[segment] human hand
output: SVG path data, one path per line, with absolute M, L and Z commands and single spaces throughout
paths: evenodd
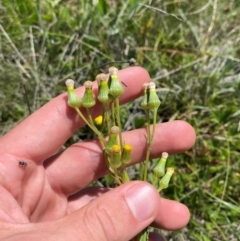
M 67 94 L 65 93 L 53 99 L 22 122 L 0 139 L 0 240 L 22 241 L 67 240 L 128 241 L 150 224 L 160 228 L 171 230 L 179 229 L 185 226 L 189 219 L 189 212 L 186 206 L 177 202 L 161 198 L 154 188 L 149 184 L 139 181 L 130 182 L 110 190 L 96 187 L 86 188 L 92 182 L 107 173 L 107 168 L 98 141 L 86 141 L 75 144 L 60 153 L 58 151 L 66 141 L 76 131 L 84 125 L 74 110 L 67 106 Z M 173 154 L 189 149 L 195 141 L 195 134 L 193 128 L 184 121 L 176 121 L 157 125 L 156 132 L 151 154 L 152 159 L 160 156 L 163 151 Z M 145 70 L 139 67 L 131 67 L 119 72 L 120 79 L 128 86 L 121 99 L 122 103 L 132 100 L 142 94 L 142 85 L 149 80 L 149 75 Z M 140 129 L 123 133 L 124 140 L 133 146 L 132 154 L 133 164 L 144 160 L 146 145 L 145 129 Z M 100 114 L 99 106 L 95 106 L 93 112 L 96 116 Z M 150 235 L 150 240 L 160 240 L 158 235 Z M 19 166 L 19 161 L 27 162 L 27 167 Z M 77 92 L 81 97 L 84 88 L 77 88 Z

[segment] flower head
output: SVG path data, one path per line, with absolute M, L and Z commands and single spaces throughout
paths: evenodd
M 96 78 L 96 79 L 98 83 L 98 97 L 97 97 L 100 102 L 104 104 L 108 103 L 112 100 L 111 99 L 109 96 L 109 88 L 107 79 L 108 79 L 107 75 L 102 73 L 102 74 L 97 75 Z
M 148 98 L 148 102 L 147 104 L 150 109 L 154 109 L 155 108 L 157 109 L 160 105 L 161 102 L 160 101 L 158 96 L 156 92 L 156 86 L 154 82 L 150 82 L 148 86 L 148 92 L 149 96 Z
M 116 98 L 120 96 L 124 91 L 123 87 L 122 86 L 118 77 L 118 69 L 115 67 L 110 67 L 109 70 L 109 79 L 108 83 L 109 87 L 109 95 L 113 97 L 114 98 Z
M 168 157 L 168 153 L 164 152 L 163 151 L 162 156 L 155 167 L 154 166 L 153 173 L 154 173 L 156 177 L 160 177 L 164 176 L 165 172 L 165 169 L 166 161 Z
M 116 144 L 117 145 L 113 145 L 112 148 L 112 159 L 111 163 L 113 167 L 117 168 L 121 167 L 121 149 L 120 145 Z
M 94 119 L 94 121 L 97 125 L 101 125 L 103 121 L 103 116 L 101 115 L 97 117 Z
M 80 106 L 82 101 L 81 100 L 77 94 L 76 93 L 74 89 L 74 80 L 70 79 L 67 79 L 65 83 L 67 87 L 68 97 L 68 104 L 70 107 L 75 108 Z
M 82 106 L 86 108 L 90 108 L 94 106 L 96 103 L 93 93 L 92 88 L 93 86 L 93 82 L 91 81 L 86 81 L 84 84 L 85 90 L 84 97 L 83 95 L 82 102 Z
M 141 107 L 144 109 L 148 109 L 148 87 L 149 83 L 144 83 L 143 86 L 144 91 L 143 98 L 141 103 Z
M 125 165 L 129 164 L 131 161 L 131 156 L 132 146 L 129 144 L 125 144 L 123 147 L 122 163 Z
M 115 126 L 112 126 L 110 130 L 111 132 L 108 139 L 106 146 L 106 150 L 111 151 L 113 146 L 116 145 L 118 145 L 118 135 L 120 131 L 119 127 Z
M 166 169 L 168 170 L 167 171 L 166 173 L 160 181 L 159 184 L 159 191 L 163 190 L 161 189 L 166 189 L 168 186 L 171 178 L 174 172 L 174 168 L 170 167 Z

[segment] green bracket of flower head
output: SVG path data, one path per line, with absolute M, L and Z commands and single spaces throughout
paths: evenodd
M 122 93 L 123 95 L 124 89 L 121 84 L 118 77 L 118 69 L 115 67 L 110 67 L 109 70 L 109 78 L 108 82 L 109 88 L 109 95 L 113 97 L 115 100 L 116 98 L 121 96 Z
M 120 145 L 113 145 L 112 148 L 112 158 L 111 162 L 112 166 L 116 169 L 120 168 L 122 163 L 121 162 L 121 149 Z
M 162 190 L 167 188 L 169 184 L 171 178 L 174 172 L 174 168 L 170 167 L 166 169 L 168 170 L 167 171 L 166 173 L 160 181 L 159 184 L 158 192 L 160 192 Z
M 154 82 L 150 82 L 148 86 L 148 100 L 147 104 L 148 108 L 153 109 L 158 109 L 159 105 L 160 107 L 161 102 L 157 94 L 156 90 L 156 86 Z
M 70 79 L 67 79 L 65 83 L 67 87 L 68 99 L 68 105 L 73 108 L 77 108 L 81 106 L 82 101 L 76 93 L 74 87 L 74 80 Z
M 126 168 L 127 165 L 130 164 L 131 160 L 131 156 L 132 146 L 129 144 L 124 144 L 123 149 L 123 151 L 121 159 L 121 162 L 122 166 L 121 164 L 122 174 L 122 182 L 125 183 L 130 181 L 130 179 L 127 171 Z
M 118 127 L 116 126 L 112 126 L 110 130 L 111 132 L 109 136 L 108 140 L 106 144 L 106 151 L 110 151 L 111 153 L 112 148 L 114 145 L 118 145 L 118 139 L 119 131 L 120 131 Z
M 102 73 L 96 76 L 96 78 L 98 85 L 98 97 L 97 97 L 100 103 L 101 102 L 103 104 L 108 104 L 111 100 L 111 98 L 109 96 L 109 91 L 108 80 L 107 80 L 108 78 L 106 74 Z
M 141 105 L 142 109 L 146 110 L 149 109 L 148 104 L 148 100 L 149 96 L 148 91 L 148 87 L 149 83 L 144 83 L 143 86 L 144 92 L 142 101 L 140 105 Z
M 102 103 L 103 112 L 102 113 L 103 119 L 102 130 L 104 129 L 104 125 L 107 124 L 107 129 L 109 133 L 111 125 L 110 120 L 110 118 L 109 105 L 112 100 L 111 96 L 109 96 L 109 95 L 108 76 L 106 74 L 102 73 L 96 76 L 96 78 L 98 85 L 98 95 L 97 97 L 100 103 Z
M 123 167 L 124 167 L 130 163 L 131 161 L 131 156 L 132 146 L 129 144 L 124 144 L 123 148 L 122 161 Z
M 156 177 L 159 178 L 163 177 L 165 173 L 165 169 L 166 163 L 168 157 L 168 153 L 167 152 L 163 152 L 162 155 L 162 156 L 159 160 L 155 167 L 153 168 L 153 172 Z
M 86 81 L 84 84 L 85 90 L 84 95 L 82 99 L 82 106 L 86 108 L 90 108 L 94 106 L 96 103 L 93 93 L 92 89 L 93 85 L 93 82 L 91 81 Z
M 121 185 L 122 183 L 121 179 L 118 174 L 118 170 L 121 166 L 121 149 L 120 145 L 116 144 L 112 146 L 111 150 L 109 149 L 105 149 L 105 153 L 104 151 L 106 163 L 108 167 L 109 171 L 111 171 L 113 177 L 115 181 L 118 185 Z

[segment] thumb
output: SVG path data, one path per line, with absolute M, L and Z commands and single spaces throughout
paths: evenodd
M 137 181 L 135 182 L 129 182 L 109 191 L 70 215 L 64 218 L 63 223 L 63 227 L 71 238 L 70 240 L 115 241 L 128 241 L 142 231 L 146 227 L 152 223 L 157 215 L 159 210 L 159 195 L 155 189 L 149 184 L 144 182 Z

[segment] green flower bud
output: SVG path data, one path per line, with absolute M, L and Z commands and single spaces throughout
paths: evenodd
M 131 161 L 131 156 L 132 146 L 128 144 L 125 144 L 123 147 L 122 163 L 126 165 L 130 163 Z
M 109 70 L 109 82 L 108 80 L 109 88 L 109 95 L 113 97 L 114 98 L 116 98 L 120 96 L 124 91 L 124 89 L 121 84 L 118 77 L 118 69 L 114 67 L 110 67 Z
M 159 184 L 159 191 L 163 190 L 161 189 L 166 189 L 168 186 L 171 178 L 174 172 L 174 168 L 169 167 L 168 169 L 167 167 L 167 171 L 166 173 L 160 181 Z
M 117 168 L 121 167 L 121 149 L 120 145 L 113 145 L 112 148 L 112 159 L 111 163 L 113 167 Z
M 80 106 L 82 101 L 81 100 L 76 93 L 74 89 L 74 81 L 71 79 L 67 79 L 65 83 L 67 87 L 68 97 L 68 105 L 73 108 L 79 107 Z
M 119 127 L 115 126 L 111 127 L 111 131 L 110 129 L 111 132 L 108 139 L 106 146 L 106 150 L 109 151 L 111 151 L 113 146 L 116 145 L 118 145 L 118 137 L 117 139 L 120 129 L 119 131 Z
M 107 79 L 107 75 L 103 74 L 100 74 L 96 76 L 96 79 L 98 83 L 98 97 L 97 97 L 100 102 L 104 104 L 106 104 L 110 102 L 111 100 L 111 98 L 109 98 L 109 88 Z
M 162 156 L 155 167 L 154 166 L 153 172 L 155 175 L 155 176 L 160 178 L 160 177 L 164 176 L 165 172 L 166 161 L 168 156 L 168 153 L 164 152 L 163 151 Z
M 150 82 L 148 86 L 149 97 L 148 98 L 148 104 L 147 104 L 150 109 L 155 109 L 155 108 L 157 109 L 160 105 L 161 102 L 160 101 L 155 89 L 156 87 L 154 82 Z
M 147 105 L 148 101 L 148 87 L 149 83 L 144 83 L 143 85 L 144 91 L 143 98 L 141 103 L 141 107 L 146 110 L 147 108 L 148 110 L 148 103 Z
M 93 83 L 92 81 L 86 81 L 84 84 L 85 90 L 84 97 L 83 95 L 82 102 L 82 106 L 86 108 L 90 108 L 94 106 L 96 103 L 93 93 L 92 89 Z

